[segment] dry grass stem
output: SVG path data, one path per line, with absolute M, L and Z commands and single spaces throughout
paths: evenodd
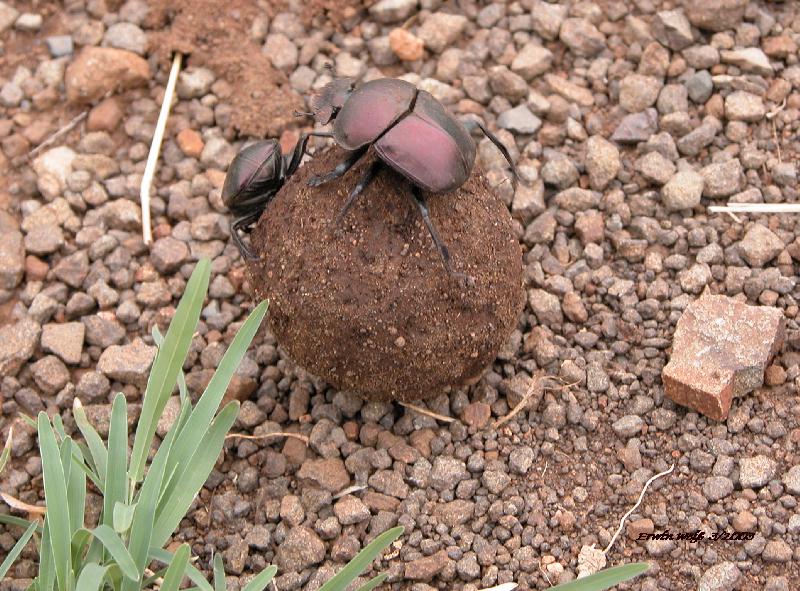
M 156 166 L 159 156 L 168 117 L 170 112 L 182 58 L 181 54 L 175 54 L 157 123 L 154 133 L 141 183 L 140 194 L 142 213 L 142 224 L 143 240 L 146 245 L 152 242 L 152 234 L 150 208 L 150 192 Z
M 507 414 L 499 419 L 492 425 L 495 430 L 509 421 L 524 408 L 526 407 L 530 399 L 536 394 L 540 394 L 543 388 L 542 380 L 546 377 L 543 371 L 537 371 L 533 376 L 527 391 L 518 404 Z
M 250 440 L 261 440 L 276 437 L 284 437 L 297 439 L 303 442 L 307 445 L 309 445 L 310 441 L 308 437 L 297 433 L 285 432 L 275 432 L 262 435 L 253 435 L 233 433 L 226 436 L 225 439 L 236 438 Z
M 455 418 L 446 416 L 439 414 L 433 412 L 427 409 L 410 403 L 400 402 L 398 403 L 404 407 L 419 413 L 433 418 L 439 421 L 450 423 L 457 421 Z
M 36 155 L 47 147 L 55 143 L 59 139 L 68 133 L 87 118 L 89 111 L 88 110 L 79 114 L 58 130 L 52 134 L 29 152 L 27 155 L 28 159 L 33 159 Z

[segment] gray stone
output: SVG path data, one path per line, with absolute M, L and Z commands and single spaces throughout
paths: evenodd
M 612 428 L 618 436 L 627 439 L 639 434 L 644 424 L 643 419 L 637 415 L 626 415 L 616 421 L 612 424 Z
M 753 457 L 740 459 L 739 464 L 740 469 L 739 480 L 742 488 L 759 488 L 764 486 L 775 477 L 777 469 L 777 464 L 774 460 L 762 455 Z
M 453 490 L 461 481 L 469 478 L 469 473 L 464 462 L 453 457 L 441 456 L 437 456 L 434 460 L 430 475 L 430 485 L 435 489 L 439 491 Z
M 699 28 L 714 31 L 723 31 L 727 29 L 734 29 L 743 19 L 748 0 L 705 0 L 698 2 L 691 0 L 684 0 L 683 6 L 690 23 Z
M 784 474 L 782 478 L 782 481 L 788 493 L 795 495 L 800 496 L 800 465 L 795 465 L 788 469 Z
M 533 43 L 528 43 L 519 52 L 514 59 L 511 65 L 511 70 L 528 81 L 548 71 L 552 65 L 553 55 L 549 49 Z
M 295 527 L 289 529 L 283 542 L 278 547 L 275 557 L 275 562 L 282 572 L 300 572 L 325 560 L 326 548 L 324 543 L 314 531 L 306 527 Z
M 691 45 L 693 41 L 693 37 L 690 23 L 681 9 L 665 11 L 658 12 L 652 20 L 651 27 L 654 37 L 663 45 L 675 51 L 679 51 Z
M 638 113 L 634 113 L 626 116 L 620 121 L 611 138 L 614 141 L 622 143 L 636 143 L 648 140 L 658 129 L 658 119 L 657 110 L 650 108 L 642 112 Z
M 766 108 L 760 96 L 743 91 L 735 91 L 727 96 L 725 100 L 725 115 L 729 120 L 751 122 L 757 122 L 763 119 L 766 114 Z
M 13 7 L 5 2 L 0 2 L 0 33 L 3 33 L 13 25 L 19 16 L 19 12 Z
M 199 67 L 191 67 L 182 71 L 179 76 L 176 87 L 176 91 L 179 97 L 183 99 L 199 98 L 208 94 L 215 80 L 215 75 L 210 69 Z
M 662 87 L 662 83 L 659 79 L 652 76 L 645 76 L 638 74 L 629 74 L 620 81 L 619 103 L 628 113 L 638 113 L 655 104 Z
M 39 177 L 45 176 L 49 176 L 56 180 L 61 191 L 66 187 L 67 179 L 73 169 L 72 164 L 77 154 L 70 148 L 66 146 L 60 146 L 48 150 L 36 157 L 32 164 L 34 170 Z
M 0 242 L 0 289 L 11 290 L 15 288 L 21 281 L 23 277 L 25 265 L 25 248 L 23 244 L 23 238 L 21 233 L 17 231 L 5 231 Z
M 468 23 L 467 17 L 461 15 L 451 14 L 440 12 L 429 14 L 417 31 L 417 35 L 424 43 L 427 48 L 433 52 L 438 54 L 451 45 L 462 35 Z
M 68 56 L 72 54 L 74 50 L 74 46 L 72 37 L 68 35 L 60 35 L 56 36 L 50 36 L 45 39 L 48 49 L 53 58 L 58 58 Z
M 267 36 L 265 44 L 263 48 L 262 53 L 268 57 L 275 68 L 282 70 L 292 70 L 297 66 L 299 57 L 299 50 L 289 37 L 281 33 L 272 33 Z
M 671 211 L 678 211 L 686 209 L 690 209 L 700 204 L 704 185 L 704 178 L 699 174 L 690 170 L 678 172 L 672 176 L 666 184 L 662 187 L 661 192 L 662 201 L 666 208 Z
M 111 379 L 141 387 L 146 385 L 150 368 L 157 351 L 156 347 L 146 345 L 142 340 L 136 339 L 130 344 L 121 346 L 113 345 L 102 352 L 97 364 L 97 369 Z
M 704 148 L 711 144 L 719 131 L 722 129 L 722 125 L 716 118 L 709 116 L 704 119 L 701 125 L 691 131 L 679 139 L 676 146 L 682 155 L 695 156 Z
M 782 162 L 774 165 L 771 171 L 773 181 L 780 186 L 794 186 L 797 181 L 797 170 L 794 162 Z
M 333 507 L 334 513 L 339 521 L 343 525 L 351 525 L 365 521 L 370 518 L 370 510 L 361 500 L 354 496 L 350 495 L 346 495 L 337 501 Z
M 738 588 L 741 580 L 741 572 L 735 564 L 731 562 L 726 561 L 717 564 L 705 571 L 698 584 L 698 591 L 731 591 Z
M 233 159 L 236 153 L 234 149 L 226 139 L 217 136 L 207 140 L 203 148 L 200 158 L 201 163 L 207 167 L 221 170 L 225 170 Z
M 704 482 L 702 488 L 704 496 L 711 502 L 716 502 L 730 495 L 734 489 L 734 485 L 730 478 L 722 476 L 709 476 Z
M 0 376 L 15 376 L 22 367 L 34 353 L 39 342 L 41 331 L 39 324 L 29 319 L 23 319 L 16 323 L 0 327 Z
M 585 165 L 589 178 L 590 187 L 594 190 L 601 191 L 606 188 L 617 175 L 621 167 L 620 154 L 618 148 L 613 144 L 601 136 L 596 135 L 589 138 L 586 143 L 586 150 Z
M 759 47 L 750 47 L 746 48 L 733 50 L 721 50 L 720 55 L 722 62 L 734 65 L 747 72 L 768 76 L 773 75 L 774 71 L 765 53 Z
M 405 20 L 411 16 L 418 8 L 418 0 L 380 0 L 368 8 L 370 15 L 377 21 L 384 24 L 388 24 Z
M 739 243 L 738 248 L 743 259 L 752 267 L 762 267 L 777 256 L 784 249 L 784 242 L 770 230 L 764 226 L 758 223 L 753 223 L 743 238 Z
M 64 388 L 69 381 L 70 377 L 69 371 L 62 361 L 53 355 L 48 355 L 33 363 L 30 367 L 36 385 L 47 395 L 54 395 Z
M 16 29 L 27 32 L 35 32 L 41 29 L 43 22 L 43 18 L 41 14 L 31 13 L 23 13 L 15 21 L 14 26 Z M 2 26 L 0 23 L 0 32 L 2 32 Z
M 766 563 L 786 563 L 791 561 L 793 556 L 793 551 L 791 546 L 786 541 L 778 539 L 767 542 L 762 552 L 762 557 Z
M 635 168 L 644 178 L 650 182 L 662 185 L 666 183 L 671 179 L 677 169 L 673 163 L 658 152 L 649 152 L 638 159 L 635 164 Z
M 554 153 L 545 163 L 542 167 L 540 173 L 543 181 L 560 189 L 565 189 L 578 182 L 579 174 L 575 166 L 569 158 L 559 153 Z
M 606 45 L 606 40 L 604 35 L 588 20 L 584 18 L 567 18 L 560 27 L 559 38 L 563 43 L 569 47 L 572 52 L 579 56 L 586 57 L 593 57 L 605 49 Z
M 95 315 L 83 316 L 81 320 L 85 327 L 85 339 L 87 343 L 104 349 L 120 343 L 124 340 L 126 333 L 124 326 L 119 322 L 114 314 L 110 312 L 100 312 Z
M 558 3 L 551 3 L 540 0 L 536 0 L 531 11 L 531 23 L 534 31 L 543 38 L 549 40 L 555 40 L 558 36 L 567 15 L 569 7 Z
M 713 83 L 711 75 L 707 70 L 700 70 L 691 76 L 686 83 L 688 94 L 692 101 L 698 104 L 704 104 L 710 97 L 713 91 Z
M 181 241 L 169 236 L 156 240 L 151 249 L 150 257 L 154 267 L 162 274 L 168 274 L 176 271 L 189 259 L 190 253 L 189 249 L 185 242 Z
M 41 338 L 41 345 L 43 350 L 55 354 L 65 362 L 72 365 L 76 365 L 80 363 L 84 340 L 85 332 L 85 326 L 80 322 L 71 322 L 67 323 L 53 323 L 44 325 L 42 329 Z
M 559 298 L 555 295 L 540 289 L 533 289 L 529 291 L 528 297 L 529 305 L 536 316 L 540 324 L 551 327 L 555 325 L 560 325 L 563 321 L 563 313 L 561 307 Z
M 703 177 L 705 182 L 703 191 L 703 195 L 707 197 L 724 197 L 729 196 L 741 190 L 742 178 L 743 174 L 741 164 L 737 158 L 732 158 L 726 161 L 711 164 L 701 169 L 700 173 Z
M 146 33 L 137 25 L 127 22 L 119 22 L 110 26 L 106 31 L 103 40 L 103 45 L 130 51 L 139 55 L 144 55 L 147 49 L 148 41 Z

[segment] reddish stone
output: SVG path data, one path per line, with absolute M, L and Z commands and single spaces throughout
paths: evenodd
M 402 28 L 396 28 L 389 33 L 389 42 L 392 50 L 402 61 L 416 61 L 421 59 L 424 55 L 424 42 L 407 30 Z
M 207 178 L 214 188 L 221 189 L 224 183 L 226 173 L 220 170 L 214 169 L 209 169 L 204 172 Z
M 250 397 L 257 388 L 257 384 L 255 380 L 248 378 L 244 378 L 234 374 L 226 391 L 222 403 L 223 405 L 235 400 L 242 402 L 250 398 Z
M 46 277 L 49 270 L 49 265 L 44 261 L 33 255 L 27 255 L 25 261 L 25 265 L 26 281 L 43 281 Z
M 400 500 L 385 494 L 372 491 L 365 491 L 362 499 L 372 512 L 377 513 L 381 511 L 395 512 L 400 504 Z
M 177 134 L 176 141 L 182 152 L 187 156 L 193 158 L 198 158 L 202 152 L 204 145 L 202 138 L 198 132 L 189 128 L 185 128 Z
M 465 407 L 461 415 L 461 419 L 466 425 L 481 429 L 487 425 L 491 416 L 491 406 L 484 402 L 473 402 Z
M 339 492 L 350 484 L 350 477 L 342 460 L 335 458 L 330 458 L 326 459 L 321 459 L 305 460 L 297 474 L 298 478 L 308 484 L 315 485 L 333 493 Z
M 799 46 L 787 35 L 778 35 L 780 36 L 769 37 L 763 40 L 762 45 L 762 50 L 770 57 L 783 59 L 789 55 L 797 52 Z
M 116 129 L 123 117 L 123 113 L 118 101 L 113 97 L 109 97 L 90 110 L 87 120 L 87 131 L 105 131 L 110 132 Z
M 725 296 L 704 296 L 689 305 L 678 322 L 673 340 L 671 359 L 662 372 L 665 394 L 677 403 L 691 408 L 715 420 L 723 420 L 727 417 L 733 397 L 743 395 L 763 385 L 765 370 L 782 345 L 785 337 L 784 316 L 780 309 L 762 306 L 750 306 Z
M 286 129 L 281 134 L 279 141 L 282 155 L 292 153 L 299 139 L 299 132 L 295 129 Z
M 101 99 L 106 93 L 146 85 L 151 76 L 149 65 L 143 58 L 129 51 L 107 47 L 85 47 L 66 69 L 64 81 L 68 100 L 73 103 L 91 103 Z
M 629 522 L 626 528 L 626 533 L 631 540 L 636 540 L 639 538 L 639 534 L 644 533 L 650 534 L 654 532 L 654 524 L 652 520 L 648 518 L 643 518 Z
M 409 580 L 426 581 L 431 579 L 445 568 L 451 562 L 446 550 L 441 550 L 430 556 L 419 558 L 405 564 L 405 578 Z

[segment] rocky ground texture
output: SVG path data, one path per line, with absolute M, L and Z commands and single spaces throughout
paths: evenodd
M 654 484 L 608 556 L 612 564 L 646 559 L 653 567 L 628 589 L 792 589 L 800 576 L 800 412 L 796 397 L 800 370 L 797 279 L 800 251 L 797 215 L 710 215 L 707 206 L 731 201 L 771 203 L 797 201 L 797 136 L 800 118 L 800 8 L 793 2 L 613 0 L 598 2 L 379 0 L 362 9 L 350 2 L 335 23 L 309 17 L 304 3 L 262 3 L 263 15 L 247 25 L 250 37 L 301 96 L 330 80 L 326 63 L 359 80 L 400 75 L 432 93 L 467 123 L 481 119 L 508 145 L 526 182 L 513 191 L 504 159 L 487 141 L 479 138 L 479 160 L 516 219 L 516 231 L 525 248 L 527 303 L 517 329 L 491 370 L 476 386 L 428 401 L 428 409 L 455 420 L 445 422 L 392 403 L 365 403 L 351 393 L 335 391 L 289 362 L 270 333 L 260 335 L 239 371 L 230 395 L 244 400 L 236 431 L 258 435 L 291 430 L 310 438 L 233 439 L 176 538 L 190 541 L 206 570 L 213 551 L 222 551 L 234 583 L 271 562 L 280 566 L 279 590 L 314 589 L 376 534 L 397 523 L 407 527 L 401 546 L 385 564 L 393 590 L 476 589 L 512 580 L 531 590 L 574 577 L 582 544 L 605 545 L 648 478 L 675 463 L 675 472 Z M 144 1 L 69 0 L 65 3 L 0 1 L 0 230 L 0 363 L 3 434 L 19 412 L 60 412 L 70 430 L 72 399 L 79 396 L 102 431 L 111 394 L 122 390 L 133 404 L 139 400 L 153 355 L 152 326 L 166 327 L 194 263 L 202 255 L 214 260 L 210 295 L 185 369 L 190 390 L 199 393 L 252 304 L 238 253 L 230 241 L 220 190 L 226 167 L 244 140 L 231 125 L 233 88 L 220 72 L 192 66 L 182 73 L 155 183 L 153 245 L 142 244 L 139 186 L 168 71 L 148 41 L 155 33 Z M 780 309 L 786 319 L 786 343 L 766 372 L 765 387 L 735 401 L 726 421 L 716 422 L 665 400 L 661 377 L 680 313 L 705 290 Z M 17 421 L 11 465 L 0 481 L 0 489 L 32 504 L 43 500 L 35 435 Z M 753 532 L 751 541 L 638 541 L 639 532 Z M 537 369 L 561 379 L 500 427 L 493 426 L 526 394 Z M 29 550 L 0 589 L 23 589 L 34 574 L 34 553 Z M 87 119 L 43 148 L 36 148 L 62 126 L 88 109 Z M 0 555 L 9 550 L 18 531 L 0 529 Z M 281 142 L 288 148 L 299 131 L 286 128 Z

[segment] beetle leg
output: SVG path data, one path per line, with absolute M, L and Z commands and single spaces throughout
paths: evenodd
M 517 171 L 510 154 L 508 150 L 504 144 L 479 121 L 476 121 L 478 126 L 489 140 L 499 149 L 509 164 L 515 180 L 517 177 Z
M 300 137 L 292 153 L 290 158 L 287 154 L 286 161 L 286 168 L 285 172 L 286 178 L 290 176 L 297 170 L 306 151 L 308 141 L 311 136 L 333 138 L 333 132 L 307 132 L 300 135 Z
M 258 210 L 241 216 L 231 221 L 230 226 L 231 237 L 235 245 L 244 259 L 253 261 L 258 260 L 260 257 L 254 253 L 250 246 L 243 241 L 239 233 L 240 230 L 247 230 L 251 225 L 257 221 L 263 210 Z
M 357 183 L 350 192 L 346 201 L 339 213 L 336 220 L 336 224 L 339 225 L 357 198 L 373 179 L 382 164 L 381 160 L 374 160 L 365 171 Z
M 420 214 L 429 232 L 442 260 L 444 266 L 448 273 L 452 274 L 452 269 L 450 263 L 450 257 L 448 249 L 443 243 L 430 217 L 428 206 L 420 188 L 414 185 L 409 195 Z
M 365 154 L 369 146 L 368 145 L 349 153 L 345 159 L 341 162 L 331 171 L 323 175 L 316 175 L 311 177 L 307 182 L 308 186 L 316 187 L 342 176 Z

